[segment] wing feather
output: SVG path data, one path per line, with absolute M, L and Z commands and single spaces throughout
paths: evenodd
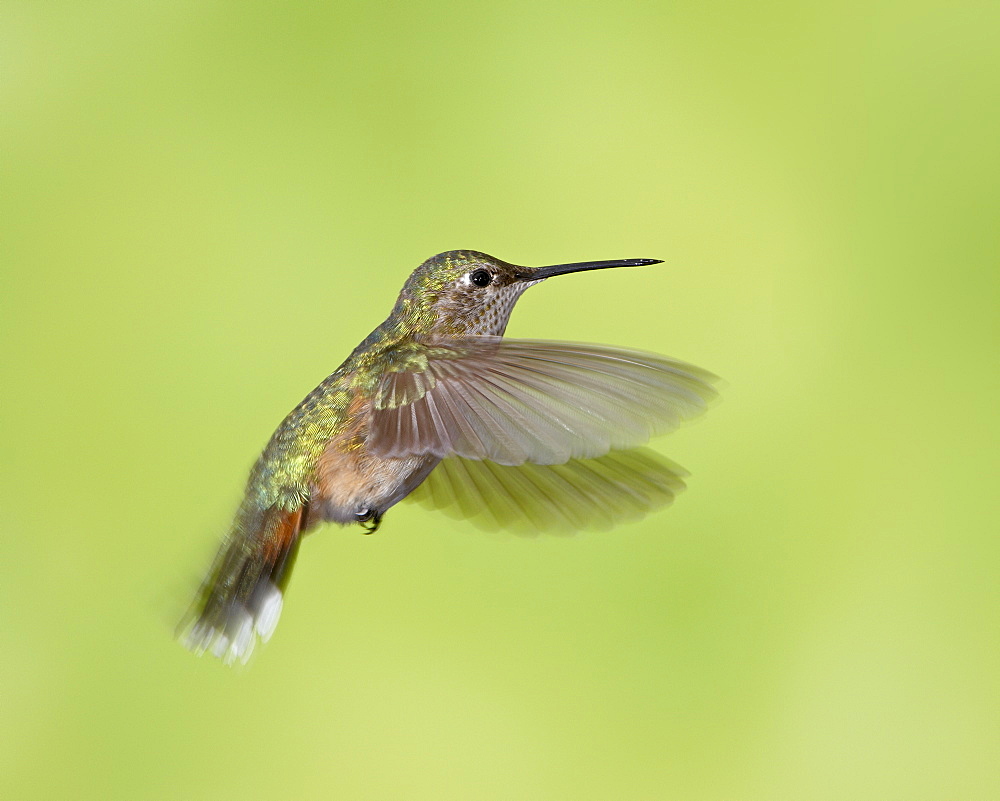
M 684 470 L 655 452 L 643 448 L 613 452 L 594 459 L 573 459 L 561 465 L 526 464 L 507 466 L 484 460 L 473 460 L 455 456 L 444 459 L 409 497 L 429 507 L 472 522 L 487 530 L 510 529 L 531 534 L 547 531 L 570 532 L 586 528 L 606 529 L 625 520 L 636 519 L 657 508 L 669 504 L 684 487 Z
M 479 337 L 437 342 L 427 346 L 427 358 L 413 360 L 411 369 L 387 374 L 379 387 L 373 409 L 368 448 L 377 455 L 391 457 L 430 454 L 443 458 L 454 455 L 473 460 L 489 460 L 502 465 L 559 464 L 575 459 L 593 459 L 611 451 L 639 446 L 655 434 L 664 433 L 703 411 L 716 394 L 712 384 L 716 377 L 698 368 L 651 353 L 576 343 Z

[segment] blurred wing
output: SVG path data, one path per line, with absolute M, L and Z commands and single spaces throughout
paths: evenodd
M 441 510 L 490 530 L 502 528 L 531 533 L 546 531 L 572 531 L 584 528 L 606 529 L 617 523 L 638 518 L 656 508 L 669 504 L 684 487 L 682 468 L 648 449 L 612 452 L 596 459 L 575 459 L 560 465 L 529 464 L 509 466 L 454 456 L 443 460 L 409 497 L 429 508 Z
M 651 435 L 665 432 L 703 411 L 716 393 L 710 384 L 716 377 L 698 368 L 656 354 L 597 345 L 531 340 L 514 340 L 480 337 L 429 345 L 401 371 L 385 374 L 376 394 L 368 443 L 370 451 L 386 458 L 428 453 L 442 458 L 452 455 L 506 465 L 563 463 L 573 458 L 588 459 L 644 443 Z

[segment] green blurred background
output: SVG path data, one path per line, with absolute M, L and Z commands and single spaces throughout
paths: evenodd
M 0 17 L 2 486 L 0 796 L 10 799 L 1000 799 L 997 496 L 998 184 L 998 11 L 996 3 L 448 3 L 7 2 Z M 572 276 L 532 290 L 519 304 L 508 334 L 646 347 L 707 367 L 726 378 L 725 400 L 698 424 L 655 444 L 693 473 L 674 508 L 611 532 L 536 539 L 490 535 L 408 503 L 394 508 L 376 537 L 329 526 L 306 541 L 276 637 L 242 671 L 184 652 L 171 632 L 228 522 L 250 465 L 278 421 L 384 317 L 409 271 L 429 255 L 451 248 L 476 248 L 524 265 L 633 256 L 665 258 L 662 267 Z

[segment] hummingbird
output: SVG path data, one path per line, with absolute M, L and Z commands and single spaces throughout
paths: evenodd
M 407 497 L 489 528 L 508 527 L 531 531 L 607 527 L 669 503 L 684 486 L 685 470 L 642 445 L 653 435 L 667 432 L 704 410 L 716 394 L 712 373 L 654 353 L 593 344 L 503 338 L 513 307 L 525 290 L 549 278 L 578 272 L 659 264 L 657 259 L 625 259 L 522 268 L 475 250 L 455 250 L 438 254 L 418 266 L 407 279 L 388 318 L 357 346 L 340 367 L 309 393 L 280 424 L 251 470 L 242 501 L 203 584 L 178 631 L 185 645 L 196 653 L 209 652 L 229 663 L 247 660 L 257 641 L 268 641 L 278 621 L 290 572 L 304 534 L 324 522 L 360 525 L 365 533 L 375 533 L 390 507 Z

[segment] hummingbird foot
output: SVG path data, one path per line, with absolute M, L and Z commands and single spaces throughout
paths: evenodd
M 379 529 L 382 519 L 382 514 L 371 509 L 366 509 L 356 514 L 356 518 L 364 530 L 364 535 L 370 535 L 374 533 Z

